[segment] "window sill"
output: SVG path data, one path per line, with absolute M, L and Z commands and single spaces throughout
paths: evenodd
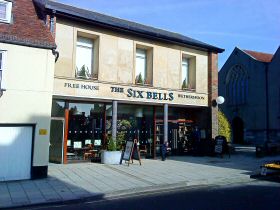
M 92 80 L 96 81 L 99 79 L 97 78 L 89 78 L 79 77 L 75 77 L 75 79 L 80 80 L 92 81 Z
M 146 84 L 140 83 L 135 83 L 135 85 L 140 86 L 148 87 L 152 87 L 154 85 L 150 84 Z
M 197 90 L 193 88 L 184 88 L 180 90 L 184 91 L 195 92 Z
M 12 23 L 8 20 L 6 20 L 0 19 L 0 23 L 6 24 L 10 24 Z

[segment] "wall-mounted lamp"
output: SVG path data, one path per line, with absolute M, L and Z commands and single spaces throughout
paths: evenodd
M 225 100 L 223 96 L 219 96 L 214 100 L 212 100 L 212 106 L 215 107 L 218 105 L 222 104 L 226 101 Z
M 225 102 L 225 98 L 222 96 L 218 96 L 216 99 L 217 104 L 223 104 Z

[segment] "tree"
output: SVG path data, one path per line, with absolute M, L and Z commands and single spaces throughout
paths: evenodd
M 220 109 L 218 112 L 218 134 L 226 137 L 226 138 L 228 142 L 231 142 L 231 126 L 228 120 L 224 114 Z

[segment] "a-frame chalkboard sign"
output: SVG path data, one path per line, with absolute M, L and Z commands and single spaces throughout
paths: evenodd
M 136 139 L 133 141 L 127 141 L 126 144 L 125 149 L 122 153 L 122 156 L 120 162 L 121 165 L 123 160 L 124 160 L 128 162 L 128 167 L 131 160 L 133 164 L 133 159 L 136 160 L 138 160 L 141 166 L 141 160 L 140 155 L 139 148 L 137 144 L 137 140 Z

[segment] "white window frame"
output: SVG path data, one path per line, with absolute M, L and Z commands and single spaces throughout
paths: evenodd
M 140 74 L 141 72 L 142 74 L 143 83 L 142 84 L 145 84 L 145 80 L 147 79 L 147 51 L 146 49 L 136 48 L 136 56 L 135 60 L 136 58 L 135 65 L 135 82 L 136 84 L 140 84 L 138 81 L 138 78 Z M 139 63 L 137 62 L 141 61 L 144 62 L 143 69 L 139 69 L 140 67 Z
M 189 58 L 188 58 L 184 56 L 182 58 L 182 63 L 181 67 L 182 75 L 181 84 L 183 88 L 184 79 L 185 80 L 186 78 L 186 87 L 185 87 L 182 89 L 187 89 L 190 82 L 189 80 L 190 78 L 189 79 L 190 74 L 189 65 Z M 184 72 L 185 71 L 187 72 Z
M 91 79 L 94 75 L 93 76 L 94 68 L 94 41 L 93 39 L 81 36 L 79 36 L 77 37 L 76 48 L 76 77 L 78 78 Z M 91 57 L 90 66 L 88 74 L 84 77 L 78 75 L 78 71 L 80 71 L 80 68 L 79 70 L 77 65 L 78 55 L 78 48 L 83 48 L 91 51 Z M 89 43 L 83 42 L 81 40 L 89 41 Z
M 12 2 L 3 0 L 0 0 L 0 5 L 5 5 L 6 7 L 6 17 L 4 18 L 0 18 L 0 22 L 9 23 L 11 22 L 12 6 Z
M 6 87 L 4 81 L 5 83 L 5 81 L 4 77 L 5 79 L 4 73 L 5 75 L 6 62 L 5 64 L 6 60 L 6 51 L 4 50 L 0 50 L 0 55 L 1 53 L 0 60 L 0 90 L 5 90 Z

